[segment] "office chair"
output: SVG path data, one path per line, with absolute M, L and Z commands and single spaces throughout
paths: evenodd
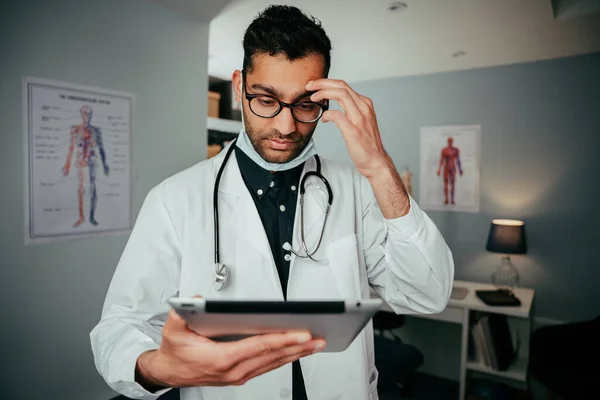
M 401 340 L 393 331 L 400 328 L 404 325 L 405 319 L 404 315 L 389 312 L 379 311 L 374 315 L 373 320 L 373 328 L 377 334 L 384 335 L 386 332 L 397 340 Z
M 395 390 L 399 389 L 402 394 L 406 395 L 409 390 L 411 376 L 424 362 L 423 353 L 414 346 L 403 343 L 400 337 L 393 330 L 401 328 L 404 324 L 404 315 L 398 315 L 394 313 L 380 311 L 375 314 L 373 318 L 375 357 L 375 364 L 379 374 L 378 389 L 379 395 L 391 390 Z M 386 337 L 386 333 L 394 339 Z
M 597 361 L 600 356 L 600 315 L 593 319 L 555 325 L 544 326 L 535 330 L 530 337 L 529 372 L 533 378 L 547 388 L 549 396 L 557 395 L 564 400 L 575 400 L 593 398 L 598 398 L 598 372 Z M 585 364 L 593 365 L 592 369 Z

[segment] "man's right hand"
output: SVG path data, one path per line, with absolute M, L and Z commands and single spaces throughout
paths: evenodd
M 172 309 L 163 330 L 163 338 L 159 349 L 143 353 L 137 360 L 136 371 L 138 383 L 151 391 L 169 387 L 218 386 L 242 385 L 248 380 L 323 349 L 326 343 L 321 339 L 312 339 L 310 334 L 305 332 L 294 332 L 259 335 L 233 342 L 216 342 L 197 334 L 189 329 L 184 320 Z

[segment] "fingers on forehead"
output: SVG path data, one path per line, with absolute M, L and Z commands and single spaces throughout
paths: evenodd
M 313 82 L 313 86 L 324 87 L 322 88 L 329 87 L 346 88 L 349 86 L 348 85 L 345 81 L 336 79 L 318 79 Z

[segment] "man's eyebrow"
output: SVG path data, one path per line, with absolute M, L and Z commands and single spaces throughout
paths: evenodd
M 257 90 L 265 92 L 271 95 L 277 97 L 280 101 L 283 94 L 271 86 L 259 83 L 251 85 L 251 88 Z M 316 91 L 304 91 L 294 96 L 294 102 L 300 99 L 303 99 L 312 95 Z
M 258 83 L 256 84 L 251 85 L 251 88 L 257 90 L 265 92 L 273 96 L 277 97 L 281 96 L 281 93 L 271 86 Z
M 305 99 L 303 98 L 309 97 L 317 91 L 306 91 L 294 97 L 296 100 Z

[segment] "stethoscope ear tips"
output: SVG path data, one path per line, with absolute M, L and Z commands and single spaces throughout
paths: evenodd
M 282 246 L 284 250 L 289 251 L 291 250 L 291 246 L 287 241 L 286 244 L 285 242 L 283 246 Z

